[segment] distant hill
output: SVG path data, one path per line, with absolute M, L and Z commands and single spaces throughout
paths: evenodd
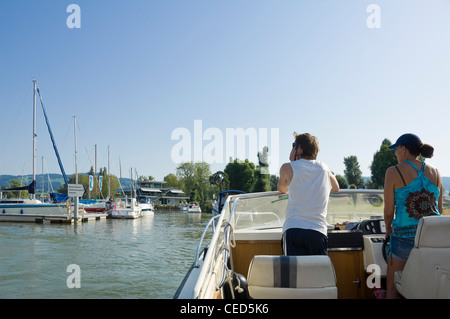
M 40 173 L 36 177 L 36 192 L 40 192 L 42 188 L 42 183 L 44 182 L 44 189 L 47 191 L 49 188 L 49 180 L 50 178 L 52 188 L 56 191 L 60 186 L 64 184 L 64 180 L 62 174 L 51 174 L 43 176 L 44 180 L 42 182 L 42 176 Z M 32 174 L 23 176 L 17 175 L 0 175 L 0 187 L 9 185 L 9 184 L 12 179 L 17 179 L 21 180 L 24 185 L 29 185 L 32 181 Z

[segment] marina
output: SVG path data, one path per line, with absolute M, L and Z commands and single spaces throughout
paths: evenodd
M 85 193 L 85 189 L 83 185 L 78 183 L 77 160 L 77 138 L 76 129 L 74 130 L 75 150 L 75 184 L 70 184 L 65 172 L 44 106 L 41 94 L 36 80 L 33 80 L 33 127 L 32 125 L 33 137 L 32 181 L 28 186 L 9 188 L 2 188 L 0 191 L 0 222 L 4 221 L 9 222 L 31 222 L 42 223 L 46 221 L 53 223 L 71 223 L 86 222 L 92 220 L 99 220 L 107 217 L 123 219 L 135 219 L 144 216 L 151 216 L 154 212 L 153 202 L 149 196 L 142 195 L 137 198 L 136 189 L 130 189 L 131 198 L 118 199 L 116 204 L 109 195 L 108 200 L 91 200 L 81 199 Z M 62 194 L 53 192 L 49 193 L 51 200 L 46 201 L 42 201 L 36 198 L 36 105 L 38 95 L 52 143 L 67 190 L 67 194 Z M 3 192 L 8 191 L 27 191 L 29 198 L 3 198 Z M 74 117 L 74 128 L 76 128 L 76 117 Z M 90 184 L 89 191 L 91 190 Z

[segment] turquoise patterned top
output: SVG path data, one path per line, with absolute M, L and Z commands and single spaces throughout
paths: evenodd
M 401 188 L 395 189 L 395 205 L 396 209 L 395 214 L 395 218 L 392 224 L 393 228 L 393 235 L 399 237 L 408 238 L 415 237 L 417 226 L 421 217 L 433 215 L 440 215 L 438 211 L 438 200 L 440 193 L 440 189 L 424 175 L 425 162 L 423 162 L 421 170 L 419 171 L 414 164 L 409 161 L 404 161 L 409 164 L 418 172 L 418 176 L 409 184 Z

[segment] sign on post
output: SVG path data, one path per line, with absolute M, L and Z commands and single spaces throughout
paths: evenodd
M 85 190 L 82 184 L 69 184 L 68 187 L 68 196 L 71 197 L 81 197 L 84 195 L 85 191 Z

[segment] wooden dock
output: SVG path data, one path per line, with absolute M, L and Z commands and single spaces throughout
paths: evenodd
M 0 222 L 24 222 L 45 223 L 49 222 L 55 224 L 69 224 L 82 223 L 92 221 L 104 220 L 108 217 L 106 213 L 87 213 L 79 215 L 76 221 L 73 216 L 61 215 L 36 215 L 28 214 L 0 214 Z

